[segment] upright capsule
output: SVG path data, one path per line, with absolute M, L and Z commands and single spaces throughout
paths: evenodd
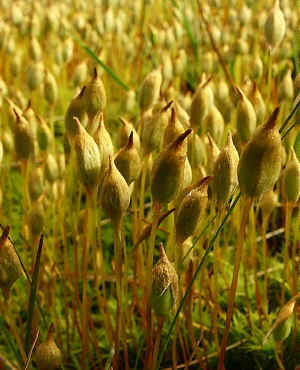
M 296 203 L 299 197 L 300 193 L 300 163 L 297 157 L 293 148 L 291 148 L 291 153 L 289 161 L 288 161 L 285 169 L 283 172 L 283 187 L 284 195 L 287 201 Z
M 176 271 L 174 267 L 168 258 L 165 252 L 162 244 L 160 244 L 160 257 L 158 261 L 153 268 L 152 273 L 152 306 L 157 316 L 166 317 L 170 315 L 172 309 L 176 304 L 178 293 L 178 276 Z
M 284 16 L 279 6 L 279 0 L 275 0 L 275 3 L 268 16 L 264 25 L 264 32 L 265 38 L 268 44 L 271 48 L 271 49 L 275 49 L 281 42 L 282 41 L 285 34 L 286 29 L 286 25 L 285 21 Z
M 151 177 L 151 191 L 153 200 L 162 203 L 167 203 L 173 200 L 176 196 L 182 185 L 183 181 L 185 160 L 186 158 L 186 149 L 184 145 L 184 141 L 191 132 L 193 130 L 189 129 L 180 135 L 166 148 L 160 153 L 153 166 Z
M 281 168 L 281 138 L 278 130 L 276 127 L 276 122 L 279 112 L 278 106 L 273 112 L 268 121 L 263 126 L 259 126 L 249 142 L 247 143 L 239 161 L 238 168 L 238 176 L 240 188 L 242 193 L 251 198 L 260 196 L 267 191 L 271 190 L 276 182 L 278 180 Z
M 115 165 L 113 158 L 110 155 L 109 160 L 109 167 L 107 171 L 102 185 L 101 198 L 101 203 L 105 213 L 111 220 L 115 227 L 118 227 L 129 205 L 130 201 L 130 193 L 128 185 L 126 181 L 121 174 Z
M 182 200 L 176 212 L 175 222 L 176 240 L 180 246 L 186 239 L 194 234 L 198 227 L 204 212 L 206 208 L 208 199 L 207 192 L 207 188 L 211 177 L 207 177 L 203 179 L 198 187 L 188 192 Z

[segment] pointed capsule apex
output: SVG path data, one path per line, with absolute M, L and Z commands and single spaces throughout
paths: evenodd
M 211 76 L 205 81 L 204 82 L 201 86 L 202 89 L 206 87 L 210 82 L 212 80 L 213 76 Z
M 232 135 L 230 131 L 229 130 L 227 138 L 226 145 L 230 145 L 233 144 L 232 137 Z
M 96 66 L 94 69 L 94 79 L 97 79 L 98 77 L 98 72 Z
M 272 113 L 269 119 L 265 125 L 265 128 L 268 129 L 273 129 L 275 127 L 277 119 L 279 114 L 280 108 L 281 107 L 277 106 Z
M 9 234 L 10 228 L 10 227 L 8 224 L 4 229 L 2 235 L 0 239 L 0 244 L 1 244 L 7 240 Z
M 17 123 L 19 120 L 20 122 L 20 115 L 15 108 L 13 108 L 14 113 L 15 113 Z
M 128 139 L 128 143 L 126 148 L 128 149 L 126 150 L 130 150 L 133 146 L 133 130 L 132 132 L 131 130 L 130 135 Z
M 245 97 L 245 96 L 242 90 L 237 86 L 236 85 L 236 90 L 238 93 L 240 100 L 243 101 Z
M 174 124 L 175 124 L 176 116 L 176 112 L 174 108 L 174 106 L 171 111 L 171 123 Z
M 74 116 L 73 119 L 76 123 L 76 124 L 79 128 L 81 126 L 80 119 L 79 121 L 78 117 Z
M 173 145 L 177 146 L 181 145 L 186 138 L 192 131 L 192 129 L 190 128 L 188 129 L 183 133 L 176 138 L 173 144 Z
M 25 113 L 26 112 L 31 108 L 32 104 L 31 99 L 29 99 L 28 103 L 25 109 Z
M 167 256 L 164 249 L 163 244 L 164 243 L 161 243 L 159 244 L 160 258 L 167 258 Z
M 203 178 L 199 181 L 199 187 L 207 187 L 208 185 L 211 181 L 213 177 L 214 176 L 207 176 Z
M 49 340 L 53 338 L 54 330 L 54 325 L 52 322 L 51 324 L 48 331 L 47 336 L 47 340 Z
M 119 116 L 119 118 L 120 122 L 124 125 L 122 126 L 126 126 L 128 123 L 123 117 Z
M 80 98 L 84 95 L 84 92 L 86 88 L 86 86 L 83 86 L 77 97 Z
M 161 113 L 165 112 L 170 108 L 173 103 L 172 99 L 171 101 L 166 104 L 161 110 Z
M 291 157 L 291 160 L 296 161 L 298 160 L 294 149 L 295 148 L 291 147 L 290 151 L 291 155 L 290 153 Z

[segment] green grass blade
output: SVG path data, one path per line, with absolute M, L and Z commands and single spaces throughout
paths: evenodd
M 111 369 L 111 365 L 113 357 L 114 357 L 115 351 L 114 346 L 112 347 L 107 360 L 105 364 L 104 370 L 108 370 Z
M 113 79 L 126 91 L 128 91 L 130 90 L 128 86 L 113 72 L 110 68 L 101 61 L 98 57 L 90 48 L 77 38 L 73 36 L 74 40 L 79 44 L 82 49 L 83 49 L 100 65 L 111 77 Z
M 289 114 L 288 117 L 287 117 L 282 125 L 279 130 L 279 133 L 283 133 L 282 132 L 287 125 L 290 120 L 297 110 L 299 108 L 300 104 L 300 99 L 295 106 Z
M 195 240 L 193 244 L 182 259 L 182 264 L 183 264 L 185 260 L 191 252 L 198 242 L 202 236 L 204 236 L 207 231 L 209 227 L 216 218 L 218 216 L 214 215 L 207 223 L 203 229 L 200 234 Z
M 198 59 L 198 41 L 194 36 L 191 28 L 185 13 L 184 9 L 180 8 L 178 4 L 177 4 L 175 0 L 171 0 L 172 4 L 175 8 L 179 9 L 182 15 L 183 19 L 183 26 L 188 37 L 192 46 L 194 55 L 196 60 Z
M 293 56 L 295 67 L 295 71 L 297 76 L 300 72 L 300 66 L 299 61 L 300 57 L 299 48 L 300 39 L 300 35 L 299 30 L 298 32 L 294 32 L 293 43 Z
M 7 330 L 6 325 L 3 319 L 0 316 L 0 330 L 4 335 L 4 337 L 9 347 L 13 353 L 15 357 L 15 358 L 22 367 L 23 365 L 23 360 L 21 354 L 18 349 L 18 348 L 15 344 L 13 338 L 12 340 L 11 335 L 9 331 Z
M 8 236 L 9 241 L 10 241 L 13 246 L 13 247 L 21 265 L 23 271 L 25 275 L 26 279 L 30 285 L 32 285 L 32 281 L 30 276 L 27 270 L 15 245 L 15 242 L 10 238 L 12 237 Z M 44 327 L 46 328 L 47 326 L 45 315 L 45 314 L 41 308 L 39 301 L 37 300 L 38 309 L 39 309 L 42 319 Z M 0 227 L 3 231 L 4 229 L 4 228 L 2 224 L 0 222 Z M 25 243 L 26 241 L 26 239 L 21 235 L 22 238 Z
M 41 256 L 41 255 L 43 244 L 43 235 L 41 235 L 40 239 L 34 267 L 32 282 L 30 293 L 29 305 L 28 312 L 28 316 L 26 332 L 25 343 L 25 350 L 27 355 L 28 355 L 30 350 L 31 344 L 31 335 L 32 325 L 33 319 L 34 309 L 36 298 L 38 282 L 38 278 Z
M 213 249 L 214 244 L 219 234 L 223 228 L 228 219 L 239 200 L 241 196 L 240 192 L 235 199 L 232 205 L 226 214 L 216 232 L 214 236 L 211 240 L 208 247 L 205 252 L 201 260 L 201 261 L 196 270 L 189 285 L 186 290 L 185 294 L 180 303 L 176 313 L 170 325 L 167 336 L 162 347 L 156 368 L 158 370 L 163 359 L 164 354 L 166 350 L 176 323 L 178 317 L 188 296 L 197 277 L 209 254 Z

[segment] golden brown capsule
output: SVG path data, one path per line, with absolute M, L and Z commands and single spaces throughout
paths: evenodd
M 157 316 L 161 316 L 166 317 L 170 315 L 172 309 L 176 304 L 178 293 L 178 277 L 177 273 L 175 269 L 169 260 L 164 250 L 162 242 L 159 247 L 160 249 L 160 258 L 153 268 L 152 273 L 152 306 Z
M 39 370 L 54 370 L 58 369 L 61 365 L 62 361 L 62 354 L 60 350 L 57 346 L 53 337 L 54 327 L 52 323 L 48 332 L 47 339 L 38 346 L 35 353 L 35 359 L 37 366 Z

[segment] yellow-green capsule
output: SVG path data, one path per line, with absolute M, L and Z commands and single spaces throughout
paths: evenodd
M 268 16 L 264 25 L 264 34 L 267 42 L 269 46 L 273 49 L 275 49 L 281 42 L 282 41 L 286 31 L 286 25 L 285 21 L 284 16 L 279 6 L 279 0 L 275 0 L 275 3 Z
M 207 190 L 208 184 L 212 177 L 206 177 L 201 181 L 200 186 L 196 188 L 187 193 L 181 202 L 176 213 L 175 221 L 176 241 L 180 245 L 189 237 L 193 235 L 197 229 L 207 205 L 208 198 L 207 194 Z
M 78 118 L 74 117 L 77 127 L 77 133 L 73 139 L 74 148 L 76 156 L 79 178 L 88 191 L 91 191 L 95 186 L 99 184 L 100 179 L 101 163 L 101 159 L 99 150 L 98 146 L 92 136 L 90 136 L 83 126 L 79 122 Z
M 213 175 L 212 186 L 213 194 L 218 204 L 222 203 L 224 204 L 229 198 L 238 182 L 237 175 L 237 169 L 239 158 L 238 153 L 233 143 L 231 134 L 229 132 L 226 146 L 222 149 L 215 163 L 213 171 Z
M 273 112 L 268 121 L 263 126 L 259 126 L 249 142 L 247 144 L 241 156 L 238 166 L 238 176 L 240 188 L 242 193 L 251 198 L 256 197 L 260 197 L 263 193 L 272 189 L 277 180 L 278 180 L 281 168 L 281 138 L 278 130 L 276 127 L 276 122 L 279 112 L 278 106 Z
M 237 124 L 237 131 L 240 138 L 244 142 L 249 141 L 255 130 L 256 126 L 256 114 L 252 104 L 251 103 L 242 91 L 242 90 L 238 88 L 238 93 L 239 91 L 240 98 L 237 109 L 237 116 L 236 120 Z
M 83 97 L 84 93 L 86 87 L 84 86 L 76 97 L 72 99 L 71 103 L 69 105 L 65 115 L 65 126 L 66 132 L 69 138 L 72 138 L 77 132 L 77 128 L 76 124 L 74 120 L 74 116 L 78 118 L 82 125 L 86 125 L 85 124 L 87 120 L 87 116 L 84 105 L 83 101 Z
M 129 205 L 130 201 L 130 193 L 129 188 L 127 183 L 115 165 L 113 160 L 111 156 L 109 158 L 109 167 L 107 171 L 102 185 L 101 196 L 101 203 L 105 213 L 111 220 L 115 227 L 118 227 Z
M 88 83 L 84 92 L 84 108 L 88 115 L 90 120 L 93 120 L 97 114 L 105 110 L 107 100 L 106 95 L 105 89 L 102 81 L 98 75 L 97 69 L 95 67 L 94 71 L 94 75 L 92 79 L 89 84 Z
M 198 129 L 202 129 L 203 120 L 206 116 L 211 108 L 213 104 L 213 93 L 209 85 L 211 78 L 203 83 L 200 83 L 194 95 L 191 106 L 190 119 L 190 123 L 192 128 L 197 132 Z
M 191 132 L 193 130 L 189 129 L 180 135 L 166 148 L 160 153 L 153 166 L 151 177 L 151 191 L 153 200 L 162 203 L 167 203 L 175 199 L 178 192 L 182 186 L 184 175 L 184 168 L 186 156 L 186 149 L 184 146 L 184 141 Z
M 104 122 L 103 115 L 101 112 L 96 118 L 98 122 L 98 126 L 95 133 L 93 137 L 94 137 L 95 141 L 98 146 L 100 155 L 101 163 L 101 177 L 104 176 L 109 166 L 109 157 L 113 157 L 114 151 L 114 147 L 109 133 L 105 126 Z
M 116 166 L 126 181 L 128 185 L 129 185 L 139 177 L 142 165 L 140 157 L 138 152 L 134 145 L 133 138 L 133 130 L 129 137 L 127 145 L 120 150 L 115 158 L 115 162 Z
M 18 159 L 23 160 L 27 160 L 30 156 L 34 154 L 34 143 L 35 141 L 34 134 L 27 120 L 22 116 L 20 116 L 15 110 L 16 118 L 17 116 L 14 132 L 14 139 L 15 149 Z
M 139 105 L 141 110 L 144 111 L 148 110 L 150 108 L 157 102 L 159 97 L 162 80 L 162 76 L 161 71 L 160 69 L 156 69 L 148 74 L 143 81 L 141 85 L 139 96 Z
M 297 157 L 293 148 L 291 148 L 291 155 L 289 160 L 283 173 L 283 189 L 285 198 L 288 202 L 292 202 L 296 203 L 299 197 L 300 193 L 300 163 Z
M 120 122 L 121 120 L 122 125 L 121 129 L 119 131 L 119 147 L 121 147 L 125 146 L 128 142 L 129 137 L 132 131 L 133 135 L 133 144 L 137 151 L 140 151 L 140 139 L 132 123 L 128 122 L 127 120 L 122 117 L 119 117 Z

